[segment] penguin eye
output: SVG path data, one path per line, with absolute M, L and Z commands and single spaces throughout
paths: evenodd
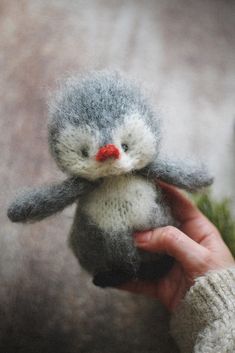
M 84 146 L 81 150 L 82 157 L 87 158 L 89 156 L 88 149 L 85 147 Z
M 124 152 L 127 152 L 128 150 L 129 149 L 127 144 L 123 143 L 122 142 L 121 146 Z

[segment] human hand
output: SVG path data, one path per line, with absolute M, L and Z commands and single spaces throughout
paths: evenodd
M 174 187 L 161 182 L 161 186 L 170 204 L 173 213 L 175 217 L 180 223 L 179 229 L 172 226 L 168 226 L 144 232 L 134 234 L 135 244 L 141 249 L 152 252 L 166 253 L 176 259 L 175 264 L 168 274 L 157 282 L 149 282 L 145 281 L 131 282 L 123 285 L 118 288 L 133 292 L 148 295 L 159 299 L 169 311 L 173 311 L 184 297 L 189 288 L 194 284 L 195 278 L 204 275 L 209 271 L 222 269 L 235 265 L 234 258 L 225 244 L 219 232 L 213 224 L 179 191 Z

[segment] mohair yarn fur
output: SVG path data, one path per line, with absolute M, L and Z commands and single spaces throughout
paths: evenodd
M 68 175 L 68 179 L 59 184 L 26 191 L 17 197 L 8 210 L 8 216 L 14 222 L 38 221 L 63 209 L 73 202 L 77 202 L 77 208 L 70 236 L 70 245 L 84 268 L 93 275 L 93 282 L 102 287 L 118 285 L 132 279 L 158 279 L 172 266 L 172 259 L 168 256 L 147 253 L 134 247 L 133 232 L 162 226 L 178 224 L 172 215 L 157 180 L 162 180 L 189 191 L 194 191 L 211 184 L 212 180 L 203 166 L 199 166 L 187 161 L 171 161 L 166 158 L 160 158 L 161 120 L 135 83 L 127 80 L 117 72 L 100 71 L 81 76 L 75 76 L 67 80 L 56 93 L 50 107 L 49 116 L 49 143 L 51 152 L 59 168 Z

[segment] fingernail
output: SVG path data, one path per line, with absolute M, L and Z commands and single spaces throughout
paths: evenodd
M 136 245 L 140 245 L 146 243 L 148 243 L 150 241 L 151 237 L 151 232 L 149 231 L 145 232 L 142 232 L 134 233 L 134 240 L 136 244 Z

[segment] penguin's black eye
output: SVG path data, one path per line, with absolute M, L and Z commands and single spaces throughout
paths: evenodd
M 84 146 L 81 150 L 82 157 L 87 158 L 89 156 L 88 149 L 85 147 Z
M 128 150 L 128 145 L 124 143 L 122 144 L 121 145 L 121 146 L 124 152 L 127 152 Z

